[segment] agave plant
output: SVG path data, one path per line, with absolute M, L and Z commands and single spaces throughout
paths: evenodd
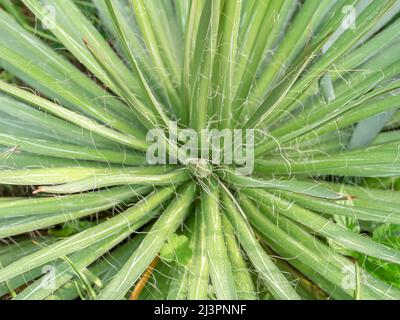
M 124 1 L 2 0 L 0 15 L 0 64 L 3 70 L 0 86 L 0 184 L 6 188 L 0 202 L 0 297 L 22 299 L 400 299 L 400 291 L 382 274 L 376 275 L 370 265 L 387 264 L 399 271 L 400 253 L 391 241 L 381 241 L 375 228 L 395 228 L 400 222 L 400 194 L 393 186 L 400 173 L 399 91 L 400 57 L 400 1 L 328 0 L 129 0 Z M 240 164 L 217 162 L 199 146 L 194 157 L 184 152 L 170 128 L 175 124 L 178 130 L 246 130 L 254 133 L 254 171 L 245 175 L 239 173 Z M 157 129 L 172 161 L 165 164 L 150 164 L 146 156 L 151 145 L 147 134 Z M 390 186 L 380 190 L 371 187 L 371 179 Z

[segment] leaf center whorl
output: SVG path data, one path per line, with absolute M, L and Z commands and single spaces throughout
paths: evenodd
M 200 179 L 204 179 L 209 177 L 212 173 L 212 167 L 208 159 L 198 158 L 191 158 L 193 159 L 188 159 L 186 163 L 189 170 L 194 177 Z

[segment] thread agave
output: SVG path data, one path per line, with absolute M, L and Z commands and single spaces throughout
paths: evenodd
M 10 77 L 0 82 L 0 142 L 2 146 L 0 180 L 1 185 L 34 186 L 34 195 L 0 198 L 0 296 L 18 299 L 165 299 L 399 299 L 400 292 L 382 276 L 378 280 L 365 261 L 386 262 L 397 268 L 400 254 L 391 243 L 382 243 L 369 234 L 375 224 L 390 228 L 400 222 L 399 192 L 369 188 L 364 178 L 395 179 L 400 173 L 398 123 L 394 116 L 390 127 L 381 130 L 399 105 L 399 38 L 398 1 L 314 0 L 297 1 L 239 0 L 145 0 L 121 1 L 95 0 L 88 2 L 52 0 L 24 0 L 17 4 L 3 0 L 0 15 L 0 64 Z M 170 120 L 177 121 L 180 128 L 256 129 L 255 168 L 253 175 L 237 175 L 233 167 L 213 164 L 207 159 L 164 166 L 146 165 L 145 152 L 149 145 L 145 138 L 148 130 L 156 128 L 167 129 Z M 348 9 L 356 9 L 355 21 L 349 21 Z M 41 20 L 45 29 L 33 27 L 33 19 Z M 21 14 L 22 4 L 34 15 Z

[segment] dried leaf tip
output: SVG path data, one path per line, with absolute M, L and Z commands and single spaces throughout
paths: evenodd
M 45 187 L 41 186 L 42 187 L 39 187 L 31 193 L 34 195 L 45 192 Z

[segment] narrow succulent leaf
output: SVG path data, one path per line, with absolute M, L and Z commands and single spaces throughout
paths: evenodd
M 193 61 L 190 72 L 191 76 L 190 83 L 191 90 L 190 95 L 190 123 L 191 127 L 199 131 L 207 127 L 208 117 L 208 113 L 210 105 L 210 93 L 212 86 L 213 65 L 215 59 L 221 7 L 221 0 L 206 1 L 202 9 L 201 16 L 199 23 L 200 26 L 198 30 L 193 56 Z
M 107 187 L 122 185 L 146 185 L 150 186 L 177 185 L 190 179 L 191 177 L 187 169 L 179 169 L 172 172 L 160 174 L 140 174 L 140 170 L 136 172 L 128 173 L 120 173 L 99 175 L 69 183 L 61 185 L 51 186 L 43 186 L 38 188 L 34 193 L 47 193 L 66 194 L 77 193 Z
M 371 147 L 360 152 L 355 151 L 351 152 L 344 152 L 327 156 L 320 156 L 308 161 L 300 161 L 296 162 L 292 161 L 285 163 L 275 161 L 261 160 L 257 160 L 255 164 L 255 171 L 259 173 L 288 175 L 303 174 L 314 176 L 329 175 L 368 177 L 398 176 L 400 162 L 396 148 L 396 144 L 386 144 L 387 150 L 383 144 L 375 147 Z
M 300 64 L 295 66 L 293 70 L 278 84 L 270 94 L 270 95 L 257 109 L 248 121 L 245 123 L 244 128 L 257 128 L 260 123 L 264 122 L 264 120 L 268 118 L 269 115 L 274 113 L 276 109 L 285 98 L 289 92 L 304 70 L 312 60 L 315 56 L 315 52 L 311 52 Z
M 329 124 L 318 130 L 318 134 L 323 134 L 348 127 L 350 125 L 355 124 L 361 120 L 365 119 L 366 123 L 362 126 L 365 128 L 366 124 L 368 123 L 367 118 L 371 117 L 371 124 L 376 124 L 372 127 L 376 130 L 371 130 L 372 134 L 368 133 L 363 129 L 365 135 L 369 138 L 365 140 L 370 142 L 366 144 L 360 144 L 360 148 L 368 146 L 375 138 L 388 120 L 387 118 L 390 113 L 392 117 L 400 105 L 400 98 L 397 96 L 392 96 L 382 95 L 374 99 L 370 99 L 363 104 L 362 110 L 355 110 L 345 114 L 337 119 L 335 125 Z M 377 124 L 383 122 L 383 126 Z M 347 149 L 356 149 L 356 147 L 352 148 Z
M 120 22 L 117 16 L 115 11 L 114 6 L 111 1 L 106 1 L 107 9 L 109 10 L 112 20 L 120 38 L 120 39 L 129 55 L 128 55 L 131 66 L 139 83 L 147 103 L 152 106 L 154 111 L 157 112 L 157 116 L 163 121 L 163 124 L 168 126 L 169 119 L 164 112 L 163 108 L 157 100 L 157 99 L 151 90 L 149 85 L 146 80 L 129 46 L 127 38 L 121 27 Z
M 113 141 L 115 141 L 142 151 L 146 151 L 148 144 L 144 141 L 131 136 L 126 135 L 114 130 L 108 128 L 90 119 L 75 112 L 69 110 L 57 104 L 33 94 L 27 91 L 0 81 L 0 90 L 17 98 L 21 99 L 21 100 L 34 105 L 55 115 L 79 126 L 94 132 Z
M 203 0 L 198 0 L 191 2 L 187 24 L 187 29 L 185 34 L 184 55 L 183 59 L 182 76 L 182 91 L 183 101 L 184 105 L 190 105 L 191 101 L 191 78 L 192 66 L 195 53 L 197 33 L 199 30 L 199 26 L 201 15 L 205 1 Z M 185 124 L 189 124 L 192 106 L 189 108 L 183 108 L 183 112 L 181 116 L 181 121 Z
M 385 206 L 386 202 L 393 205 L 400 204 L 400 191 L 390 190 L 383 190 L 367 188 L 358 185 L 352 184 L 346 184 L 345 187 L 348 192 L 355 197 L 353 200 L 356 204 L 360 200 L 372 202 L 377 202 L 382 201 L 382 206 Z M 323 182 L 323 184 L 328 186 L 334 190 L 341 190 L 342 186 L 342 183 Z
M 174 191 L 172 188 L 165 188 L 152 194 L 138 203 L 137 205 L 118 215 L 96 226 L 44 248 L 19 260 L 0 270 L 0 283 L 12 278 L 55 259 L 83 249 L 95 243 L 118 233 L 128 225 L 131 233 L 148 221 L 153 217 L 152 212 L 155 209 L 164 201 L 171 197 Z
M 2 168 L 0 171 L 0 184 L 23 185 L 43 185 L 50 184 L 48 185 L 66 183 L 78 180 L 88 176 L 94 176 L 100 172 L 104 173 L 104 169 L 85 167 L 81 168 L 77 167 L 77 168 L 60 167 L 60 168 L 20 169 L 14 170 L 6 168 Z
M 320 16 L 326 9 L 330 5 L 330 1 L 321 1 L 317 2 L 313 1 L 305 1 L 298 13 L 293 20 L 293 24 L 283 39 L 268 66 L 261 75 L 253 91 L 251 100 L 261 100 L 267 89 L 273 85 L 276 80 L 276 76 L 285 71 L 281 70 L 290 65 L 293 60 L 297 58 L 297 56 L 315 30 L 315 29 L 319 22 Z
M 373 1 L 360 15 L 357 20 L 359 23 L 357 28 L 358 32 L 356 33 L 350 29 L 346 30 L 340 38 L 335 42 L 335 46 L 331 47 L 307 72 L 293 87 L 285 102 L 281 104 L 273 119 L 269 119 L 269 124 L 273 123 L 276 119 L 280 117 L 288 111 L 291 111 L 295 104 L 296 98 L 309 87 L 313 80 L 318 79 L 320 74 L 324 72 L 334 63 L 339 59 L 369 31 L 382 17 L 386 13 L 391 10 L 396 1 L 388 1 L 383 5 Z
M 189 268 L 192 251 L 189 245 L 189 238 L 193 231 L 194 215 L 189 214 L 189 218 L 185 220 L 182 230 L 184 229 L 181 235 L 173 234 L 161 250 L 162 250 L 170 245 L 170 240 L 177 239 L 181 246 L 183 244 L 184 249 L 173 252 L 172 264 L 170 261 L 166 260 L 166 264 L 161 265 L 160 270 L 153 272 L 156 283 L 160 283 L 159 280 L 163 285 L 163 289 L 161 294 L 162 298 L 157 299 L 176 300 L 184 300 L 188 298 L 190 272 Z M 149 291 L 151 291 L 151 296 L 154 292 L 149 285 Z M 163 266 L 167 267 L 167 271 L 163 270 Z M 159 276 L 163 274 L 168 276 L 167 277 Z M 162 255 L 160 260 L 163 260 Z
M 254 79 L 253 79 L 259 66 L 262 62 L 263 55 L 266 48 L 272 40 L 273 36 L 271 33 L 275 25 L 280 23 L 285 19 L 281 15 L 285 15 L 285 7 L 292 6 L 295 1 L 287 1 L 287 2 L 262 0 L 260 1 L 251 1 L 250 5 L 244 5 L 243 11 L 252 6 L 254 11 L 249 11 L 248 16 L 248 21 L 244 22 L 240 30 L 243 34 L 241 40 L 240 50 L 237 59 L 237 65 L 235 69 L 235 85 L 237 86 L 233 110 L 237 112 L 240 105 L 244 103 L 248 94 Z M 274 20 L 276 24 L 262 23 L 264 21 L 271 21 Z
M 169 288 L 169 292 L 167 296 L 167 300 L 185 300 L 187 296 L 188 286 L 189 277 L 190 275 L 188 269 L 184 267 L 180 266 L 175 269 L 174 279 L 176 279 L 179 281 L 171 281 Z
M 134 123 L 135 119 L 129 109 L 112 96 L 106 95 L 103 89 L 87 77 L 69 62 L 33 36 L 26 32 L 4 12 L 0 11 L 2 32 L 0 36 L 2 49 L 0 53 L 1 59 L 0 64 L 5 68 L 31 86 L 40 91 L 51 99 L 55 99 L 72 110 L 78 110 L 117 129 L 135 135 L 140 132 Z
M 31 240 L 24 240 L 19 242 L 16 244 L 7 244 L 0 246 L 0 251 L 3 251 L 0 255 L 0 263 L 1 267 L 5 267 L 16 260 L 19 259 L 25 255 L 32 253 L 40 249 L 40 245 Z M 10 291 L 15 291 L 19 288 L 27 283 L 27 282 L 32 281 L 42 275 L 42 268 L 36 268 L 32 270 L 14 278 L 0 285 L 0 298 L 10 294 Z M 43 238 L 41 240 L 42 244 L 51 244 L 55 240 L 51 238 Z
M 34 13 L 36 17 L 43 21 L 48 18 L 48 8 L 50 7 L 54 9 L 57 18 L 49 21 L 50 30 L 70 52 L 98 78 L 114 91 L 115 85 L 107 76 L 102 69 L 97 63 L 82 41 L 82 39 L 88 39 L 93 47 L 97 50 L 102 52 L 107 64 L 111 66 L 115 70 L 119 70 L 119 76 L 123 78 L 125 83 L 132 88 L 137 88 L 137 83 L 133 76 L 128 70 L 121 59 L 117 55 L 94 27 L 74 3 L 68 3 L 61 1 L 56 2 L 47 0 L 41 1 L 23 0 L 24 4 Z
M 275 138 L 272 140 L 256 147 L 255 154 L 261 156 L 275 147 L 318 129 L 325 125 L 330 124 L 336 119 L 349 111 L 353 111 L 360 107 L 364 102 L 381 94 L 392 91 L 398 87 L 399 83 L 395 82 L 377 89 L 369 92 L 385 79 L 389 79 L 397 74 L 400 69 L 400 63 L 398 62 L 386 69 L 383 73 L 380 71 L 375 73 L 353 88 L 349 92 L 349 96 L 344 95 L 338 99 L 334 100 L 318 111 L 312 110 L 304 115 L 299 117 L 294 123 L 292 122 L 279 129 L 280 135 L 283 133 L 283 137 L 277 137 L 276 132 L 272 132 L 269 134 Z M 351 100 L 358 99 L 347 104 L 342 100 L 346 98 Z M 357 99 L 363 92 L 365 95 Z
M 177 9 L 176 10 L 176 14 L 178 22 L 179 23 L 180 21 L 180 25 L 179 27 L 181 31 L 182 35 L 182 39 L 184 36 L 184 32 L 187 28 L 188 19 L 191 3 L 193 1 L 184 1 L 174 0 L 173 2 Z
M 48 214 L 65 213 L 78 210 L 86 209 L 89 207 L 97 207 L 105 205 L 116 205 L 119 203 L 135 197 L 143 192 L 149 191 L 152 188 L 146 187 L 141 187 L 126 186 L 122 187 L 117 187 L 102 191 L 85 194 L 66 196 L 61 196 L 37 198 L 28 198 L 22 197 L 0 202 L 0 219 L 16 217 L 24 217 Z
M 28 132 L 29 129 L 34 128 L 39 131 L 42 135 L 45 134 L 48 139 L 72 143 L 79 145 L 110 149 L 121 149 L 120 146 L 107 139 L 82 128 L 72 123 L 63 120 L 51 114 L 40 111 L 33 107 L 5 95 L 0 95 L 1 113 L 3 118 L 1 127 L 5 130 L 7 125 L 13 123 L 21 129 L 19 130 L 21 136 L 28 136 L 23 132 Z M 44 128 L 48 129 L 45 131 L 42 129 Z
M 201 200 L 201 212 L 206 229 L 205 232 L 207 250 L 208 262 L 211 280 L 217 298 L 227 300 L 237 299 L 237 294 L 231 264 L 229 260 L 225 241 L 222 228 L 221 213 L 219 206 L 219 199 L 220 195 L 218 189 L 218 182 L 215 180 L 211 180 L 207 185 L 207 189 L 202 191 Z
M 166 42 L 162 44 L 157 40 L 162 40 L 168 37 L 157 37 L 156 33 L 151 24 L 152 19 L 157 19 L 157 17 L 151 17 L 151 7 L 156 7 L 155 3 L 149 5 L 149 1 L 137 0 L 132 0 L 132 3 L 136 20 L 139 26 L 149 54 L 152 59 L 157 71 L 161 84 L 168 96 L 171 104 L 179 105 L 180 104 L 171 74 L 172 72 L 175 81 L 179 82 L 180 76 L 176 63 L 176 57 L 173 57 L 173 49 L 168 50 L 167 48 L 171 45 Z M 160 44 L 167 50 L 163 51 L 164 55 L 161 54 L 160 49 Z M 169 69 L 165 66 L 168 58 L 168 63 Z M 160 29 L 158 32 L 164 33 L 164 30 Z
M 106 75 L 115 85 L 116 89 L 116 93 L 123 98 L 126 103 L 134 110 L 136 116 L 140 121 L 147 129 L 151 129 L 157 127 L 159 124 L 159 122 L 152 110 L 146 106 L 143 102 L 139 100 L 120 76 L 116 69 L 114 69 L 109 65 L 104 62 L 105 60 L 102 52 L 95 49 L 87 39 L 82 39 L 91 54 L 96 61 L 102 69 Z
M 218 50 L 214 66 L 215 74 L 213 82 L 218 84 L 215 89 L 221 97 L 216 104 L 214 113 L 219 117 L 220 126 L 227 129 L 230 125 L 232 115 L 231 108 L 234 97 L 234 79 L 238 42 L 238 33 L 240 22 L 242 4 L 242 0 L 236 0 L 232 1 L 226 1 L 223 5 L 221 21 Z
M 165 0 L 161 1 L 161 7 L 158 0 L 152 0 L 144 2 L 148 5 L 150 21 L 154 30 L 156 30 L 155 35 L 160 48 L 162 49 L 163 56 L 170 71 L 170 74 L 174 74 L 175 78 L 175 84 L 181 82 L 181 68 L 182 56 L 179 46 L 183 38 L 183 34 L 179 26 L 179 19 L 181 18 L 176 15 L 178 7 L 173 1 Z M 182 6 L 189 6 L 190 2 L 188 3 Z M 182 19 L 184 19 L 183 15 Z
M 143 239 L 143 235 L 139 234 L 140 235 L 135 235 L 133 239 L 114 249 L 101 259 L 92 264 L 87 268 L 82 268 L 82 273 L 88 276 L 90 281 L 95 288 L 96 292 L 105 286 L 103 285 L 109 282 L 127 260 Z M 71 284 L 75 283 L 74 279 L 72 279 L 60 288 L 56 290 L 45 298 L 47 300 L 63 300 L 68 299 L 73 300 L 79 298 L 79 292 L 75 285 L 71 286 Z M 79 263 L 75 261 L 75 266 L 78 267 Z M 66 275 L 65 280 L 68 278 L 65 273 L 62 276 Z M 74 276 L 70 271 L 68 274 Z
M 204 219 L 199 206 L 197 206 L 193 233 L 192 234 L 192 244 L 193 248 L 192 255 L 192 260 L 189 266 L 190 270 L 188 282 L 188 291 L 187 298 L 190 300 L 205 300 L 208 298 L 209 282 L 209 268 L 207 254 L 205 224 Z
M 191 204 L 194 198 L 196 187 L 194 184 L 190 183 L 181 187 L 181 192 L 171 203 L 155 223 L 138 248 L 127 262 L 114 278 L 99 295 L 98 299 L 102 300 L 117 299 L 122 299 L 129 290 L 154 259 L 167 239 L 182 223 L 188 213 Z
M 91 215 L 100 213 L 106 210 L 112 209 L 114 207 L 111 205 L 104 205 L 97 207 L 93 207 L 85 209 L 63 213 L 39 215 L 23 217 L 2 219 L 0 230 L 0 239 L 5 239 L 9 237 L 25 234 L 30 232 L 43 230 L 50 227 L 70 221 L 76 221 L 76 219 L 87 217 Z
M 358 123 L 354 131 L 349 144 L 348 147 L 349 150 L 361 148 L 367 146 L 375 139 L 378 134 L 386 124 L 392 117 L 395 114 L 396 110 L 385 112 L 364 120 Z
M 67 184 L 87 178 L 93 180 L 97 177 L 107 176 L 128 177 L 132 180 L 136 176 L 154 176 L 171 172 L 172 167 L 158 166 L 152 167 L 111 168 L 87 167 L 79 167 L 43 168 L 36 169 L 38 168 L 15 170 L 10 170 L 5 168 L 0 171 L 0 181 L 2 184 L 23 185 L 44 185 Z
M 240 203 L 245 211 L 248 213 L 250 221 L 265 237 L 269 239 L 268 243 L 273 242 L 286 249 L 286 251 L 291 257 L 295 257 L 304 263 L 309 267 L 317 271 L 324 270 L 320 273 L 336 286 L 340 287 L 342 284 L 344 275 L 342 271 L 336 268 L 326 259 L 321 255 L 313 253 L 307 248 L 298 242 L 280 228 L 276 227 L 274 223 L 265 218 L 261 212 L 257 208 L 248 198 L 242 197 Z M 351 295 L 354 291 L 349 288 L 343 288 L 344 291 Z
M 346 0 L 159 0 L 23 1 L 0 0 L 0 194 L 0 298 L 60 300 L 126 299 L 131 289 L 130 300 L 221 299 L 322 299 L 351 300 L 400 299 L 395 272 L 400 259 L 393 226 L 400 225 L 399 96 L 400 82 L 399 35 L 400 1 Z M 204 133 L 223 129 L 224 148 L 234 146 L 234 159 L 215 160 L 216 140 Z M 246 168 L 253 172 L 245 174 L 237 144 L 224 135 L 234 129 L 246 129 Z M 47 269 L 55 270 L 53 286 L 48 286 Z M 158 151 L 158 165 L 144 157 Z M 167 152 L 167 164 L 162 164 L 162 152 Z
M 282 215 L 276 215 L 272 209 L 262 203 L 257 202 L 262 213 L 268 217 L 275 225 L 279 225 L 282 230 L 286 232 L 294 239 L 303 245 L 308 249 L 303 250 L 304 255 L 299 256 L 297 250 L 290 256 L 287 251 L 288 247 L 275 242 L 269 242 L 269 245 L 273 246 L 274 250 L 277 249 L 282 256 L 287 258 L 293 265 L 319 284 L 323 283 L 323 289 L 327 285 L 327 292 L 334 297 L 339 294 L 338 299 L 350 299 L 353 294 L 355 287 L 348 284 L 352 281 L 350 277 L 354 274 L 355 268 L 354 263 L 344 256 L 335 251 L 325 243 L 318 239 L 306 229 L 300 225 Z M 400 291 L 393 288 L 368 274 L 364 270 L 361 283 L 364 299 L 379 299 L 383 297 L 386 299 L 397 299 L 400 293 Z M 323 257 L 326 267 L 323 268 L 309 269 L 314 265 L 304 262 L 308 255 L 312 259 L 319 257 Z M 336 284 L 332 288 L 329 284 L 325 283 L 324 277 L 331 279 Z M 347 291 L 349 293 L 344 297 L 340 296 L 340 291 Z M 341 274 L 340 279 L 336 274 Z M 293 254 L 296 258 L 292 260 Z M 316 275 L 321 273 L 321 277 Z M 304 261 L 300 263 L 299 259 Z M 341 279 L 343 281 L 336 282 Z M 269 235 L 265 234 L 266 238 Z
M 6 156 L 1 159 L 1 167 L 2 171 L 5 170 L 37 169 L 52 168 L 56 169 L 67 168 L 103 168 L 118 167 L 118 165 L 111 165 L 104 162 L 98 162 L 78 160 L 66 159 L 46 156 L 40 155 L 24 152 L 18 151 L 18 148 L 17 151 L 11 153 L 7 153 Z
M 397 263 L 400 263 L 400 253 L 397 251 L 375 242 L 368 238 L 352 232 L 321 216 L 299 206 L 290 202 L 288 202 L 266 192 L 251 189 L 245 191 L 254 196 L 257 195 L 277 210 L 282 214 L 322 235 L 339 243 L 345 247 L 352 249 L 370 256 Z
M 103 255 L 109 251 L 115 246 L 126 238 L 131 233 L 128 228 L 126 228 L 118 234 L 116 234 L 111 237 L 97 243 L 92 246 L 68 256 L 68 261 L 59 261 L 54 267 L 55 275 L 52 286 L 46 285 L 46 282 L 40 279 L 17 295 L 13 300 L 42 300 L 64 285 L 76 275 L 76 270 L 80 272 L 87 271 L 86 267 L 90 265 Z M 142 237 L 138 236 L 129 242 L 129 245 L 133 247 L 133 248 L 138 246 Z M 74 266 L 75 270 L 71 267 Z
M 237 204 L 235 205 L 230 198 L 228 194 L 225 191 L 222 195 L 222 202 L 224 209 L 224 211 L 233 227 L 240 243 L 246 252 L 250 260 L 270 290 L 277 299 L 292 299 L 296 300 L 300 299 L 296 292 L 272 261 L 263 249 L 257 240 L 247 221 L 244 218 L 238 210 Z
M 150 71 L 154 66 L 148 57 L 145 47 L 138 36 L 139 28 L 134 18 L 133 9 L 131 3 L 127 1 L 113 2 L 113 7 L 121 28 L 121 30 L 126 36 L 130 50 L 135 56 L 142 71 L 146 76 L 146 78 L 151 79 L 152 82 L 155 82 L 154 74 Z M 102 23 L 107 29 L 110 34 L 114 39 L 118 51 L 125 59 L 129 64 L 129 52 L 127 52 L 124 44 L 122 43 L 119 35 L 110 13 L 107 7 L 107 3 L 102 0 L 92 0 L 98 11 Z
M 327 214 L 356 218 L 357 220 L 370 221 L 374 221 L 380 223 L 387 223 L 400 224 L 400 209 L 390 204 L 390 203 L 383 204 L 382 202 L 376 206 L 372 203 L 366 202 L 366 207 L 362 207 L 355 205 L 350 206 L 342 203 L 329 202 L 293 194 L 283 194 L 284 198 L 295 201 L 299 205 L 307 209 Z M 363 203 L 360 200 L 357 204 Z
M 28 152 L 67 159 L 85 160 L 118 164 L 131 165 L 141 165 L 145 164 L 145 158 L 141 155 L 132 153 L 122 153 L 119 151 L 110 150 L 98 148 L 94 149 L 85 147 L 75 146 L 71 144 L 57 143 L 46 140 L 21 137 L 10 135 L 0 134 L 0 145 L 9 146 L 18 146 L 18 149 Z
M 246 260 L 238 243 L 232 226 L 227 217 L 223 214 L 222 219 L 223 228 L 227 250 L 230 262 L 232 266 L 232 270 L 235 281 L 236 290 L 238 295 L 238 300 L 253 300 L 257 299 L 257 295 L 250 271 Z
M 324 199 L 335 200 L 345 199 L 347 196 L 330 190 L 317 184 L 304 181 L 296 180 L 279 180 L 275 179 L 267 180 L 247 176 L 243 176 L 235 174 L 231 169 L 227 169 L 219 174 L 219 176 L 230 184 L 239 189 L 246 188 L 262 188 L 276 190 L 283 190 L 315 197 Z

